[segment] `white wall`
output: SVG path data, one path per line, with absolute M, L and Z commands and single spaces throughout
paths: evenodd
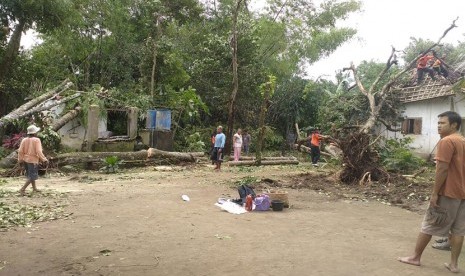
M 58 133 L 61 137 L 61 144 L 70 148 L 80 151 L 86 136 L 86 128 L 80 123 L 78 119 L 74 119 L 66 124 L 62 128 L 58 130 Z M 62 104 L 51 109 L 53 118 L 56 119 L 60 118 L 58 114 L 62 115 L 63 110 L 64 106 Z M 103 131 L 107 131 L 107 123 L 106 119 L 99 118 L 99 132 Z
M 439 134 L 437 132 L 437 123 L 438 119 L 437 116 L 443 112 L 453 110 L 460 114 L 465 119 L 465 97 L 461 95 L 458 96 L 448 97 L 444 97 L 409 103 L 405 103 L 405 108 L 404 117 L 411 118 L 422 118 L 422 124 L 421 135 L 416 135 L 412 134 L 404 135 L 399 132 L 394 132 L 383 130 L 385 136 L 389 138 L 396 138 L 411 137 L 414 141 L 409 145 L 414 152 L 423 157 L 428 158 L 430 155 L 435 153 L 435 147 L 440 138 Z

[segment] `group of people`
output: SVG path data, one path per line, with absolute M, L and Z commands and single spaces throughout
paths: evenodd
M 462 118 L 457 112 L 448 111 L 438 115 L 438 132 L 441 138 L 437 145 L 436 162 L 436 172 L 428 209 L 424 217 L 419 235 L 412 255 L 405 257 L 399 257 L 398 261 L 411 265 L 420 266 L 420 261 L 423 253 L 433 236 L 448 237 L 447 249 L 450 245 L 451 255 L 450 262 L 444 264 L 448 270 L 455 273 L 459 272 L 458 265 L 458 259 L 461 252 L 465 233 L 465 138 L 459 132 L 461 126 Z M 39 162 L 48 162 L 42 151 L 42 144 L 37 135 L 40 129 L 34 125 L 27 127 L 27 138 L 22 139 L 18 152 L 18 161 L 24 165 L 27 180 L 19 192 L 24 195 L 27 187 L 31 184 L 34 192 L 38 192 L 35 181 L 37 180 Z M 223 132 L 223 128 L 219 126 L 216 130 L 216 134 L 212 136 L 212 159 L 216 165 L 215 170 L 220 170 L 222 158 L 226 137 Z M 248 154 L 251 138 L 249 134 L 238 129 L 233 138 L 235 152 L 234 159 L 239 160 L 241 148 Z M 312 165 L 318 165 L 320 140 L 326 138 L 316 129 L 308 136 L 312 153 Z M 438 216 L 443 216 L 439 220 Z
M 419 58 L 417 62 L 417 84 L 419 84 L 423 81 L 425 74 L 428 74 L 432 80 L 436 79 L 435 75 L 440 75 L 447 79 L 448 75 L 448 72 L 444 65 L 443 59 L 444 61 L 445 55 L 440 58 L 437 57 L 434 52 L 430 51 Z
M 218 126 L 216 130 L 212 133 L 211 138 L 211 143 L 212 147 L 211 152 L 211 156 L 212 164 L 216 165 L 214 170 L 220 170 L 223 159 L 223 152 L 226 140 L 226 136 L 223 132 L 223 126 Z M 233 136 L 234 161 L 239 161 L 241 153 L 243 149 L 245 153 L 248 156 L 251 142 L 251 136 L 245 128 L 243 134 L 240 127 Z

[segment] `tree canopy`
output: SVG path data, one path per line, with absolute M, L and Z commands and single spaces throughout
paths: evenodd
M 193 0 L 172 1 L 166 0 L 134 1 L 125 0 L 119 1 L 97 0 L 56 1 L 52 0 L 32 1 L 7 0 L 0 3 L 0 17 L 4 25 L 14 30 L 5 36 L 0 45 L 0 60 L 4 69 L 9 72 L 1 75 L 0 96 L 7 102 L 0 111 L 0 115 L 5 114 L 24 102 L 25 98 L 32 97 L 68 77 L 75 85 L 75 91 L 97 91 L 101 88 L 109 93 L 106 100 L 122 106 L 136 105 L 143 111 L 151 107 L 167 107 L 172 109 L 175 127 L 183 128 L 192 126 L 207 127 L 228 121 L 227 107 L 232 87 L 231 41 L 234 8 L 238 2 L 234 0 L 199 1 Z M 306 64 L 315 62 L 331 53 L 355 35 L 356 29 L 344 27 L 344 20 L 361 8 L 359 1 L 325 1 L 319 6 L 308 0 L 287 1 L 279 0 L 269 0 L 262 12 L 253 12 L 246 0 L 237 13 L 238 90 L 234 110 L 235 126 L 257 127 L 257 115 L 262 99 L 259 86 L 266 81 L 269 75 L 276 75 L 276 92 L 270 100 L 271 104 L 266 122 L 284 135 L 294 123 L 316 124 L 320 98 L 326 96 L 318 83 L 301 78 Z M 19 48 L 14 36 L 17 29 L 22 33 L 31 28 L 38 32 L 43 41 L 40 45 L 28 50 Z M 16 45 L 16 53 L 9 52 L 12 44 Z

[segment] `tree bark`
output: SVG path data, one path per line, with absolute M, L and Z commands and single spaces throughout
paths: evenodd
M 58 100 L 54 102 L 44 102 L 44 103 L 34 107 L 30 109 L 23 114 L 22 113 L 22 117 L 25 117 L 34 113 L 40 112 L 42 111 L 51 109 L 52 107 L 60 105 L 81 96 L 81 93 L 76 93 L 72 95 L 64 98 L 60 100 Z
M 266 83 L 266 87 L 264 93 L 264 97 L 261 108 L 260 112 L 259 121 L 259 136 L 257 141 L 256 156 L 257 161 L 258 165 L 260 165 L 262 157 L 262 151 L 265 132 L 265 118 L 267 110 L 267 107 L 269 103 L 269 99 L 271 95 L 272 84 L 270 82 Z
M 55 122 L 54 123 L 51 127 L 52 131 L 57 131 L 67 123 L 78 116 L 81 110 L 80 106 L 75 108 L 75 109 L 70 111 L 63 116 Z M 7 156 L 0 160 L 0 168 L 13 168 L 17 162 L 18 155 L 17 150 L 15 150 Z
M 56 121 L 55 121 L 51 127 L 53 131 L 57 131 L 63 127 L 64 125 L 77 117 L 81 111 L 82 108 L 81 107 L 77 107 L 73 110 L 71 110 L 64 115 Z
M 295 144 L 294 143 L 294 148 L 300 151 L 301 152 L 307 153 L 311 153 L 311 148 L 308 147 L 303 145 Z M 334 155 L 330 153 L 324 152 L 325 151 L 320 150 L 320 154 L 326 156 L 331 157 L 338 158 L 341 156 Z
M 284 156 L 282 157 L 262 157 L 262 160 L 298 160 L 294 157 L 292 156 L 288 157 Z M 242 161 L 247 161 L 256 160 L 255 157 L 249 156 L 241 156 L 239 160 Z M 233 158 L 231 155 L 230 159 L 232 160 Z
M 227 137 L 231 138 L 226 140 L 225 150 L 224 154 L 230 154 L 231 152 L 233 132 L 234 130 L 234 122 L 235 118 L 234 113 L 236 97 L 238 92 L 238 68 L 237 55 L 238 57 L 237 48 L 237 41 L 238 37 L 237 25 L 237 21 L 240 7 L 243 0 L 237 0 L 235 8 L 233 12 L 233 20 L 231 44 L 232 54 L 232 62 L 233 84 L 233 89 L 229 99 L 228 110 Z
M 22 19 L 20 19 L 14 30 L 10 40 L 7 46 L 2 60 L 0 64 L 0 83 L 2 83 L 6 76 L 8 72 L 11 72 L 12 65 L 16 58 L 19 52 L 20 45 L 22 33 L 24 29 L 25 25 L 25 21 Z
M 4 127 L 7 124 L 11 121 L 19 119 L 25 117 L 28 111 L 39 104 L 46 100 L 55 94 L 59 94 L 64 91 L 70 88 L 74 84 L 67 79 L 59 85 L 47 92 L 38 97 L 35 98 L 19 107 L 8 114 L 0 118 L 0 128 Z
M 130 161 L 144 161 L 155 160 L 157 159 L 169 161 L 172 163 L 191 162 L 196 162 L 197 158 L 193 154 L 189 153 L 175 152 L 169 152 L 163 151 L 156 149 L 151 148 L 148 150 L 143 150 L 136 152 L 80 152 L 61 154 L 56 156 L 49 159 L 53 164 L 59 166 L 82 163 L 93 162 L 101 162 L 101 160 L 107 157 L 114 156 L 118 157 L 119 160 Z
M 299 164 L 299 161 L 297 160 L 261 160 L 260 166 L 261 165 L 295 165 Z M 231 161 L 226 163 L 230 166 L 243 166 L 260 165 L 255 161 Z

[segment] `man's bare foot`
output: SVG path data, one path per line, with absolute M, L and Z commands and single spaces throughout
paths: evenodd
M 444 263 L 444 265 L 450 272 L 455 273 L 459 273 L 460 271 L 457 267 L 453 267 L 448 263 Z
M 40 193 L 43 191 L 36 189 L 34 189 L 33 192 L 36 193 Z
M 26 195 L 24 190 L 20 190 L 18 191 L 20 195 L 21 196 L 25 196 Z
M 417 266 L 420 266 L 420 261 L 418 260 L 416 260 L 412 257 L 399 257 L 398 260 L 399 261 L 403 263 Z

